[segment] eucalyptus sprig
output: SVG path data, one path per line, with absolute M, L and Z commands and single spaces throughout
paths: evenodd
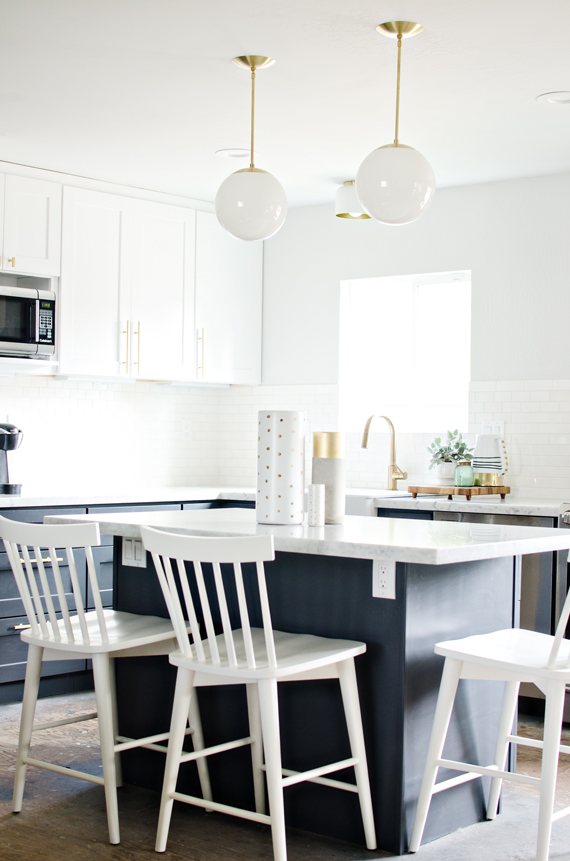
M 429 467 L 430 469 L 437 465 L 444 463 L 452 463 L 458 461 L 471 461 L 473 457 L 473 449 L 467 448 L 467 443 L 463 438 L 457 429 L 452 432 L 448 430 L 446 439 L 442 442 L 442 437 L 435 438 L 427 450 L 431 457 Z

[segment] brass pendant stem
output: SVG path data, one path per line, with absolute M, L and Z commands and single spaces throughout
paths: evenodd
M 252 89 L 251 110 L 251 146 L 250 165 L 250 169 L 254 170 L 254 126 L 255 104 L 255 87 L 256 67 L 252 65 L 251 70 Z
M 398 33 L 398 48 L 397 71 L 396 109 L 395 120 L 395 132 L 394 145 L 399 146 L 399 113 L 400 91 L 401 65 L 402 34 Z

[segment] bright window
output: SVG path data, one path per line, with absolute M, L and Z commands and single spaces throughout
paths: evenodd
M 470 374 L 471 272 L 463 271 L 414 276 L 384 277 L 357 280 L 341 283 L 339 395 L 340 425 L 346 431 L 361 431 L 367 417 L 374 413 L 384 414 L 391 418 L 398 432 L 432 432 L 456 428 L 466 433 L 468 425 L 468 390 Z

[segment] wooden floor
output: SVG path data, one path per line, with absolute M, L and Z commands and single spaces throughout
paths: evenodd
M 11 799 L 20 705 L 0 706 L 0 859 L 8 861 L 152 861 L 157 858 L 153 848 L 158 814 L 158 797 L 155 793 L 127 786 L 120 790 L 121 845 L 108 845 L 103 791 L 101 787 L 33 768 L 29 769 L 23 811 L 17 815 L 11 813 Z M 210 814 L 182 805 L 175 805 L 167 852 L 161 857 L 175 861 L 273 861 L 270 828 L 219 814 Z M 418 860 L 491 857 L 477 851 L 477 834 L 491 835 L 489 828 L 495 828 L 492 844 L 497 858 L 533 858 L 532 836 L 524 852 L 505 852 L 501 840 L 501 828 L 507 827 L 509 848 L 522 832 L 523 822 L 518 827 L 516 817 L 527 820 L 537 806 L 536 793 L 527 787 L 517 786 L 514 792 L 510 788 L 511 821 L 502 815 L 493 823 L 474 826 L 456 834 L 465 836 L 458 855 L 455 834 L 421 848 Z M 37 733 L 34 756 L 97 774 L 101 774 L 96 720 Z M 362 847 L 318 837 L 304 832 L 288 830 L 289 861 L 362 861 L 390 857 L 388 853 L 367 851 Z M 38 705 L 38 719 L 49 720 L 94 710 L 93 694 L 80 694 L 41 700 Z M 557 806 L 570 805 L 570 756 L 561 759 Z M 539 752 L 519 749 L 519 771 L 535 775 L 540 774 Z M 520 728 L 524 734 L 540 736 L 540 724 L 525 720 Z M 570 856 L 557 854 L 556 859 Z M 536 826 L 530 823 L 530 834 Z

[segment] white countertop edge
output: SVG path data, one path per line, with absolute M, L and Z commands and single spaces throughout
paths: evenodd
M 256 524 L 253 511 L 242 511 L 240 515 L 224 513 L 224 520 L 217 516 L 209 525 L 187 516 L 185 525 L 181 525 L 179 514 L 192 515 L 199 512 L 171 512 L 111 515 L 50 515 L 45 522 L 54 523 L 82 522 L 95 519 L 99 522 L 101 533 L 132 538 L 140 538 L 140 526 L 144 524 L 185 534 L 210 537 L 233 537 L 241 535 L 273 534 L 277 551 L 352 558 L 376 559 L 432 565 L 440 565 L 570 549 L 570 530 L 558 530 L 533 527 L 496 527 L 506 536 L 494 541 L 488 538 L 489 527 L 478 524 L 420 521 L 387 520 L 346 516 L 346 538 L 342 526 L 311 528 L 305 525 L 287 526 Z M 452 546 L 429 546 L 430 543 L 444 545 L 452 535 Z M 367 533 L 365 540 L 358 540 L 358 531 Z M 386 535 L 386 523 L 395 524 Z M 394 534 L 394 528 L 401 533 L 401 538 Z M 128 521 L 135 516 L 140 523 Z M 407 535 L 411 535 L 409 543 L 405 543 Z

